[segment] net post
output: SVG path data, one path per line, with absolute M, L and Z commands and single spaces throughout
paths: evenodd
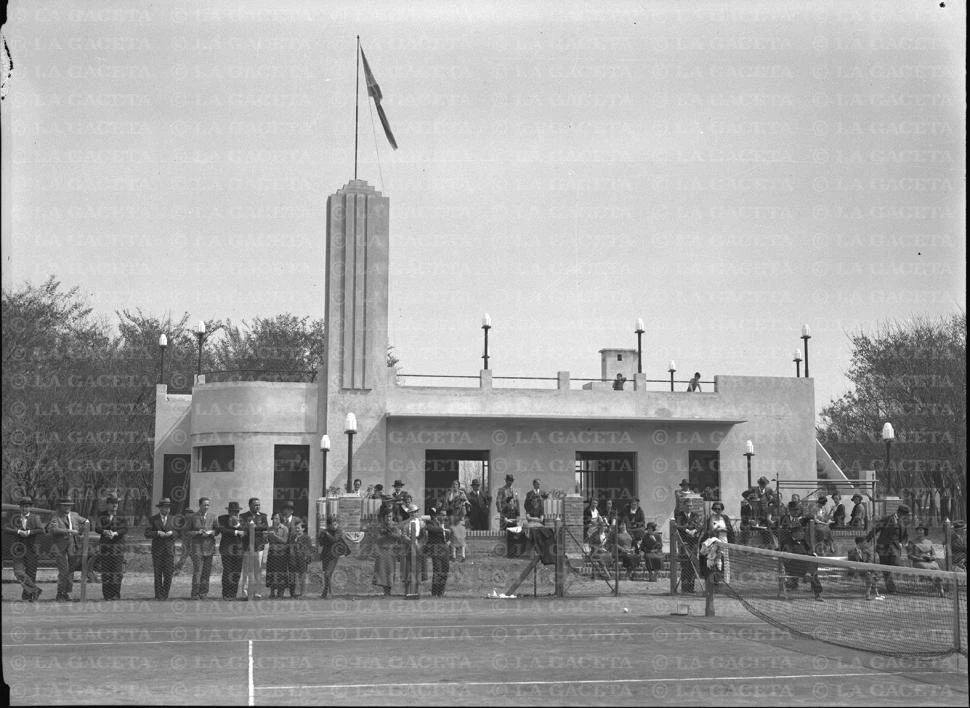
M 960 596 L 961 590 L 959 580 L 956 576 L 954 579 L 954 586 L 952 595 L 953 599 L 953 649 L 958 655 L 961 651 L 961 624 L 960 620 L 961 608 Z
M 809 535 L 809 546 L 813 553 L 815 551 L 816 543 L 816 536 L 815 519 L 811 518 L 808 523 Z
M 557 519 L 555 522 L 556 544 L 557 551 L 556 555 L 555 574 L 555 593 L 556 597 L 560 598 L 564 597 L 565 550 L 565 528 L 564 521 Z
M 712 578 L 713 570 L 709 569 L 708 572 L 708 576 L 705 580 L 705 617 L 715 617 L 714 598 L 714 583 Z
M 615 584 L 613 590 L 614 596 L 618 597 L 619 595 L 620 576 L 619 563 L 618 534 L 619 526 L 615 526 L 614 529 L 613 541 L 614 553 L 614 580 Z
M 673 519 L 669 521 L 669 541 L 669 587 L 671 595 L 677 593 L 679 574 L 679 535 L 676 528 L 676 523 Z
M 80 594 L 80 602 L 85 603 L 87 599 L 87 581 L 89 569 L 88 550 L 89 552 L 89 540 L 88 535 L 90 528 L 90 520 L 86 520 L 82 527 L 82 550 L 81 571 Z M 73 569 L 68 570 L 73 574 Z
M 945 562 L 944 566 L 945 570 L 950 571 L 952 570 L 952 557 L 951 534 L 951 522 L 949 518 L 945 517 L 943 526 L 944 530 L 944 556 Z

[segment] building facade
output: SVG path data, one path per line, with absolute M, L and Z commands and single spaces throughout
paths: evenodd
M 601 381 L 577 382 L 562 370 L 542 388 L 496 388 L 489 370 L 481 370 L 477 386 L 405 386 L 394 369 L 387 368 L 389 200 L 362 181 L 352 181 L 328 198 L 326 257 L 326 356 L 314 383 L 227 382 L 208 383 L 200 376 L 191 395 L 169 395 L 163 384 L 157 390 L 154 494 L 193 506 L 196 497 L 211 496 L 215 507 L 260 496 L 265 511 L 289 499 L 315 529 L 314 501 L 331 485 L 347 486 L 348 469 L 366 485 L 402 480 L 419 505 L 440 497 L 456 478 L 467 488 L 477 478 L 493 499 L 489 519 L 495 529 L 495 493 L 510 473 L 522 499 L 537 478 L 545 491 L 578 492 L 586 498 L 613 499 L 621 511 L 631 497 L 639 497 L 648 520 L 669 520 L 679 482 L 685 478 L 706 497 L 724 499 L 729 514 L 738 514 L 741 493 L 749 484 L 744 442 L 752 439 L 758 448 L 751 484 L 759 477 L 816 478 L 815 400 L 811 378 L 717 376 L 699 392 L 658 390 L 636 371 L 636 350 L 600 349 Z M 348 412 L 356 415 L 357 434 L 349 438 L 343 429 Z M 333 444 L 326 458 L 326 480 L 320 442 L 325 433 Z M 612 379 L 619 372 L 629 379 L 622 390 L 614 390 Z

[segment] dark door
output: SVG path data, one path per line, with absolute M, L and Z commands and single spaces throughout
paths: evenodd
M 462 488 L 466 493 L 470 491 L 472 480 L 479 480 L 481 490 L 486 493 L 489 489 L 489 450 L 425 450 L 425 489 L 424 496 L 425 512 L 444 498 L 455 480 L 459 480 Z M 480 520 L 483 530 L 487 529 L 489 513 L 485 513 L 485 518 Z
M 275 445 L 274 450 L 274 484 L 272 513 L 280 513 L 283 502 L 288 501 L 293 503 L 295 516 L 307 520 L 309 509 L 309 445 Z
M 702 451 L 690 450 L 689 455 L 689 481 L 692 489 L 697 490 L 705 501 L 721 500 L 720 491 L 719 451 Z
M 604 512 L 607 500 L 611 500 L 617 513 L 625 513 L 631 499 L 638 496 L 637 489 L 636 452 L 594 452 L 576 452 L 576 482 L 585 500 L 598 499 L 600 512 Z
M 163 478 L 162 497 L 168 497 L 172 502 L 172 514 L 177 515 L 183 513 L 189 498 L 191 454 L 165 454 L 163 464 Z

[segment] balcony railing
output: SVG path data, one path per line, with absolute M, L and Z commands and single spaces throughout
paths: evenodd
M 522 376 L 411 374 L 400 373 L 396 375 L 397 385 L 404 387 L 443 387 L 509 389 L 532 390 L 562 390 L 564 386 L 569 390 L 613 390 L 613 379 L 590 378 Z M 659 392 L 680 392 L 687 393 L 688 379 L 674 380 L 672 387 L 670 379 L 645 379 L 645 390 Z M 715 392 L 714 381 L 699 381 L 703 393 Z M 626 379 L 623 391 L 628 392 L 635 390 L 635 379 Z
M 273 370 L 239 369 L 240 370 L 214 371 L 204 373 L 206 383 L 241 382 L 299 382 L 310 383 L 315 381 L 316 371 L 284 370 Z

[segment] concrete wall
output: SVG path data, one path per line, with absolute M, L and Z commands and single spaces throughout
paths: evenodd
M 154 505 L 162 495 L 164 460 L 165 454 L 190 454 L 191 413 L 192 396 L 181 394 L 168 395 L 166 384 L 156 385 L 155 410 L 155 421 L 152 499 L 152 509 L 154 514 Z

